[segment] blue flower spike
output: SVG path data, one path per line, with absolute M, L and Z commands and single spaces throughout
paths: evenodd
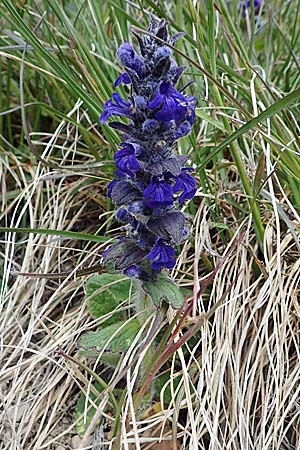
M 192 169 L 185 166 L 188 158 L 174 154 L 174 142 L 180 138 L 189 134 L 195 120 L 196 97 L 185 95 L 176 85 L 186 67 L 179 67 L 173 57 L 172 50 L 160 40 L 173 46 L 182 35 L 169 36 L 166 22 L 151 16 L 149 30 L 151 36 L 134 34 L 138 42 L 139 52 L 128 42 L 123 43 L 117 51 L 117 57 L 124 69 L 113 85 L 116 89 L 121 84 L 130 86 L 130 94 L 126 100 L 115 92 L 104 105 L 100 120 L 101 124 L 107 124 L 122 133 L 122 142 L 114 157 L 116 167 L 115 178 L 108 186 L 108 195 L 117 208 L 116 217 L 122 224 L 126 233 L 118 242 L 107 249 L 103 256 L 104 264 L 116 271 L 133 278 L 137 278 L 145 282 L 156 280 L 162 270 L 174 268 L 176 261 L 176 252 L 175 247 L 190 235 L 187 218 L 180 210 L 182 205 L 193 198 L 196 192 L 196 181 L 191 174 Z M 120 117 L 121 121 L 110 121 L 111 117 Z

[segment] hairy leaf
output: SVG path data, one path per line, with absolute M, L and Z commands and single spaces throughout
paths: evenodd
M 130 281 L 125 279 L 121 275 L 115 274 L 108 274 L 97 275 L 89 278 L 86 284 L 86 294 L 88 298 L 88 304 L 91 315 L 95 318 L 101 317 L 113 311 L 120 303 L 128 298 L 130 286 Z M 119 313 L 106 320 L 105 324 L 110 324 L 120 320 L 121 315 Z
M 148 281 L 143 283 L 143 288 L 145 291 L 151 298 L 156 307 L 160 308 L 162 303 L 164 301 L 170 304 L 173 308 L 178 309 L 181 307 L 184 301 L 184 298 L 180 290 L 173 281 L 163 274 L 159 274 L 156 281 Z
M 79 347 L 86 349 L 95 349 L 101 352 L 104 348 L 106 351 L 117 352 L 126 352 L 130 347 L 140 328 L 140 323 L 136 320 L 131 320 L 125 323 L 113 324 L 99 331 L 95 332 L 90 332 L 81 337 L 79 341 Z

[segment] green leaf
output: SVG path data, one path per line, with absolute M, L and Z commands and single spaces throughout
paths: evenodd
M 84 435 L 94 416 L 96 411 L 96 409 L 92 406 L 89 407 L 89 403 L 87 403 L 87 396 L 82 392 L 76 404 L 75 409 L 75 420 L 78 420 L 76 427 L 77 432 L 80 437 Z M 96 396 L 91 390 L 89 393 L 89 398 L 94 401 L 98 405 L 100 402 L 100 397 L 97 401 Z M 99 383 L 95 383 L 94 387 L 99 393 L 103 391 L 103 387 Z M 86 414 L 84 417 L 84 413 L 87 408 Z M 86 408 L 86 403 L 88 404 Z
M 184 301 L 184 298 L 180 290 L 173 281 L 163 274 L 160 274 L 155 281 L 148 281 L 143 283 L 143 289 L 151 298 L 156 307 L 159 309 L 164 301 L 171 305 L 173 308 L 178 309 L 181 307 Z
M 105 348 L 105 351 L 118 352 L 126 352 L 130 347 L 138 332 L 140 328 L 140 323 L 134 319 L 124 323 L 113 324 L 106 327 L 99 331 L 95 332 L 90 332 L 81 337 L 79 341 L 79 347 L 89 350 L 94 349 L 101 351 Z M 114 334 L 114 336 L 111 340 L 111 338 Z
M 101 361 L 106 365 L 111 367 L 116 368 L 119 362 L 120 358 L 120 354 L 116 353 L 104 352 L 101 356 Z M 82 349 L 78 351 L 79 356 L 83 356 L 83 357 L 95 360 L 99 357 L 99 351 L 91 349 L 89 350 L 84 350 Z
M 172 400 L 171 385 L 171 384 L 167 382 L 170 380 L 171 376 L 169 372 L 165 372 L 161 374 L 155 379 L 155 389 L 157 394 L 158 400 L 163 387 L 164 389 L 164 393 L 163 397 L 165 405 L 169 405 Z M 177 376 L 173 378 L 173 388 L 175 392 L 177 388 L 182 377 L 178 376 Z M 169 384 L 165 387 L 166 383 L 168 383 Z
M 88 304 L 91 315 L 95 318 L 101 317 L 113 311 L 119 304 L 121 302 L 127 299 L 129 295 L 130 284 L 130 280 L 126 279 L 121 275 L 104 273 L 104 274 L 93 276 L 89 278 L 86 284 L 86 294 L 88 298 Z M 120 320 L 121 314 L 119 313 L 114 315 L 105 321 L 106 324 L 110 324 Z
M 174 398 L 174 394 L 173 396 L 171 391 L 176 392 L 175 397 L 177 399 L 181 397 L 181 392 L 184 388 L 182 383 L 181 388 L 177 391 L 179 385 L 182 381 L 182 375 L 178 373 L 175 375 L 177 376 L 171 375 L 169 371 L 168 371 L 158 375 L 155 379 L 155 390 L 157 394 L 157 399 L 159 399 L 162 390 L 164 389 L 163 402 L 165 405 L 169 405 Z M 193 390 L 193 384 L 190 378 L 189 383 L 190 389 Z M 196 370 L 191 368 L 189 373 L 192 373 Z M 172 384 L 172 390 L 171 389 L 171 383 Z M 170 382 L 172 377 L 172 382 Z
M 97 359 L 99 355 L 99 353 L 98 351 L 93 349 L 87 350 L 80 349 L 78 352 L 78 355 L 86 358 L 93 359 Z

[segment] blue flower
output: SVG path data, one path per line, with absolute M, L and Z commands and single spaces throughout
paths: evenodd
M 127 67 L 133 70 L 139 75 L 141 75 L 143 62 L 141 58 L 136 53 L 128 42 L 126 42 L 121 45 L 117 51 L 117 55 L 120 61 L 124 67 Z
M 150 183 L 146 188 L 143 193 L 143 195 L 146 200 L 146 206 L 152 209 L 156 208 L 165 207 L 173 203 L 173 192 L 171 187 L 168 182 L 163 179 L 153 177 Z
M 131 83 L 131 79 L 129 75 L 125 72 L 126 73 L 122 73 L 116 80 L 114 84 L 114 87 L 116 87 L 120 85 L 121 83 L 125 84 L 129 84 Z
M 152 133 L 159 129 L 160 127 L 160 123 L 157 121 L 153 119 L 147 119 L 142 125 L 143 132 L 148 133 Z
M 138 216 L 139 215 L 144 214 L 145 210 L 144 200 L 140 200 L 138 201 L 132 202 L 127 206 L 128 211 L 134 215 Z
M 245 18 L 247 8 L 250 12 L 251 8 L 251 0 L 247 0 L 240 2 L 239 8 L 242 12 L 242 14 Z M 254 12 L 256 16 L 258 14 L 261 7 L 262 0 L 254 0 Z
M 100 117 L 101 124 L 105 124 L 110 117 L 115 115 L 118 116 L 122 116 L 130 118 L 134 118 L 133 107 L 132 103 L 124 100 L 118 93 L 112 94 L 112 99 L 110 99 L 104 104 L 103 108 L 103 112 Z
M 124 143 L 120 145 L 121 149 L 114 155 L 114 159 L 116 163 L 116 167 L 127 174 L 130 177 L 134 177 L 136 172 L 140 169 L 140 165 L 136 157 L 136 147 L 138 152 L 138 148 L 140 147 L 130 143 Z
M 151 266 L 153 270 L 160 270 L 164 268 L 172 269 L 176 263 L 175 256 L 176 252 L 175 252 L 174 248 L 167 244 L 162 240 L 158 238 L 156 244 L 147 256 L 148 260 L 152 261 Z
M 179 203 L 182 204 L 187 200 L 193 198 L 196 192 L 196 181 L 188 172 L 192 170 L 190 169 L 184 168 L 181 173 L 176 178 L 176 182 L 174 187 L 173 188 L 174 193 L 182 191 L 178 199 Z
M 164 122 L 168 122 L 174 119 L 176 122 L 180 122 L 184 120 L 188 117 L 192 115 L 192 113 L 195 109 L 195 97 L 190 97 L 186 98 L 185 96 L 175 89 L 169 81 L 162 81 L 159 86 L 158 91 L 153 99 L 148 104 L 149 108 L 153 110 L 158 110 L 155 116 L 157 120 Z

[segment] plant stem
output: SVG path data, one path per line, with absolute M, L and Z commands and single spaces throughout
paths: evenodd
M 154 308 L 153 302 L 148 294 L 146 294 L 142 288 L 142 284 L 140 280 L 134 280 L 134 293 L 133 297 L 135 309 L 138 314 L 137 319 L 141 326 L 144 325 L 145 321 L 153 314 Z M 141 362 L 139 372 L 139 381 L 145 378 L 147 373 L 151 368 L 151 362 L 153 359 L 155 353 L 155 349 L 154 342 L 150 342 L 147 346 L 147 350 Z M 139 405 L 139 409 L 145 409 L 151 403 L 154 392 L 153 383 L 149 391 L 145 397 L 144 396 L 143 402 Z M 151 335 L 150 338 L 151 341 Z

